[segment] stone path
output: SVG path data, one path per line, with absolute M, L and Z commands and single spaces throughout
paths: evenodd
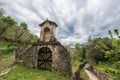
M 0 76 L 4 75 L 11 71 L 11 69 L 7 68 L 9 69 L 5 69 L 0 72 Z
M 93 74 L 89 69 L 90 65 L 88 64 L 87 63 L 84 67 L 84 69 L 89 78 L 89 80 L 99 80 L 96 75 Z
M 93 73 L 86 69 L 84 69 L 87 74 L 89 78 L 89 80 L 99 80 Z

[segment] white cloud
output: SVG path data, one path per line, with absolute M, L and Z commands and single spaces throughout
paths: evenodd
M 39 31 L 40 32 L 38 24 L 42 22 L 47 18 L 57 23 L 58 25 L 56 33 L 57 38 L 63 43 L 72 43 L 79 42 L 81 43 L 86 42 L 88 37 L 91 36 L 107 36 L 107 32 L 110 28 L 111 29 L 115 28 L 115 26 L 120 26 L 120 22 L 119 24 L 120 18 L 120 0 L 79 0 L 38 0 L 5 0 L 1 2 L 7 3 L 5 4 L 6 8 L 5 9 L 7 10 L 8 14 L 15 18 L 17 21 L 22 22 L 26 22 L 29 26 L 30 31 L 35 34 L 39 35 Z M 120 27 L 116 27 L 119 28 L 120 30 Z

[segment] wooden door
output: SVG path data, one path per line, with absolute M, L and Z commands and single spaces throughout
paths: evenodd
M 52 53 L 50 49 L 51 48 L 45 47 L 44 47 L 40 49 L 38 55 L 38 69 L 51 70 L 52 58 Z

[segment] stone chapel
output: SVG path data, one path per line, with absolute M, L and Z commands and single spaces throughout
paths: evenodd
M 41 29 L 40 36 L 39 40 L 35 43 L 28 47 L 23 48 L 16 52 L 15 58 L 15 62 L 19 64 L 22 64 L 30 67 L 33 68 L 45 70 L 49 70 L 57 73 L 63 75 L 67 75 L 67 73 L 70 77 L 72 74 L 71 65 L 71 61 L 69 51 L 57 40 L 55 36 L 55 32 L 57 27 L 57 24 L 55 22 L 48 20 L 46 20 L 39 25 Z

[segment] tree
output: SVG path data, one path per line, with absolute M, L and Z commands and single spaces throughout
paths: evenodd
M 2 19 L 4 16 L 3 15 L 4 11 L 2 7 L 3 3 L 2 4 L 0 0 L 0 34 L 2 32 L 4 26 L 3 23 Z M 0 35 L 0 36 L 1 36 L 2 35 Z
M 38 37 L 30 33 L 28 29 L 28 25 L 24 22 L 20 23 L 20 25 L 18 25 L 17 21 L 10 16 L 4 16 L 4 11 L 1 5 L 2 5 L 1 0 L 0 3 L 0 43 L 3 43 L 4 41 L 7 42 L 9 48 L 12 44 L 16 43 L 15 44 L 25 45 L 23 44 L 29 44 L 33 43 L 37 41 Z
M 3 15 L 5 12 L 3 8 L 3 4 L 0 0 L 0 18 L 4 16 Z
M 111 49 L 111 42 L 109 38 L 105 37 L 106 38 L 94 38 L 89 41 L 84 47 L 85 52 L 84 50 L 85 54 L 84 52 L 85 56 L 90 63 L 94 63 L 92 62 L 98 63 L 98 61 L 104 61 L 105 59 L 105 52 Z
M 118 39 L 114 38 L 111 38 L 112 42 L 112 49 L 108 51 L 106 51 L 106 53 L 105 57 L 110 61 L 119 61 L 120 59 L 120 42 L 119 33 L 118 29 L 114 29 L 114 33 L 118 36 Z M 111 33 L 110 37 L 112 35 Z
M 112 40 L 113 38 L 111 30 L 109 30 L 108 33 L 110 36 Z
M 85 54 L 84 56 L 82 45 L 81 45 L 78 43 L 75 44 L 75 49 L 80 52 L 79 53 L 78 57 L 80 61 L 83 61 L 85 57 Z
M 14 20 L 16 19 L 14 19 L 10 16 L 6 16 L 8 17 L 5 17 L 2 19 L 4 23 L 5 22 L 7 25 L 7 26 L 11 27 L 12 26 L 17 26 L 19 24 Z
M 118 29 L 114 29 L 114 33 L 119 37 L 117 38 L 120 38 Z
M 12 17 L 8 16 L 6 17 L 1 18 L 1 22 L 0 20 L 1 24 L 1 28 L 0 35 L 1 35 L 5 32 L 8 27 L 17 26 L 18 24 Z
M 23 29 L 28 31 L 28 26 L 25 22 L 21 22 L 23 23 L 20 23 L 20 27 Z

